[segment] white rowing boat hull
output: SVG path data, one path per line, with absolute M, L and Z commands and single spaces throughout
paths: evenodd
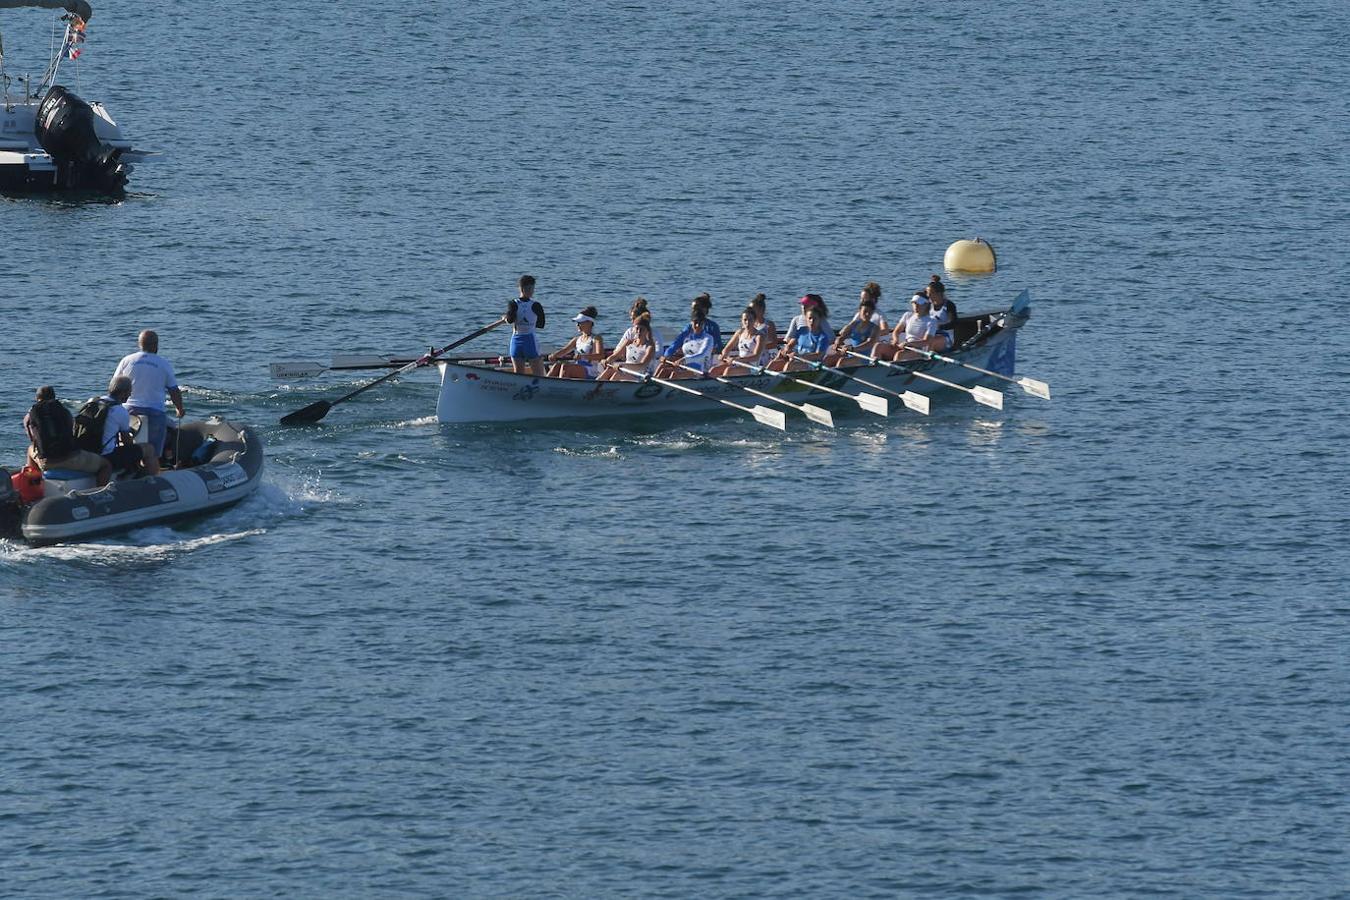
M 437 361 L 442 378 L 436 417 L 441 423 L 469 423 L 643 415 L 663 413 L 728 411 L 713 398 L 751 407 L 766 402 L 734 386 L 707 379 L 682 380 L 678 383 L 707 395 L 705 399 L 653 382 L 613 382 L 533 377 L 484 367 Z M 997 382 L 969 369 L 935 361 L 917 360 L 903 363 L 903 371 L 874 364 L 845 369 L 850 375 L 893 392 L 909 391 L 930 396 L 951 390 L 912 374 L 921 371 L 964 386 Z M 863 386 L 828 371 L 793 372 L 801 382 L 748 373 L 730 379 L 736 384 L 770 393 L 797 404 L 804 402 L 839 409 L 857 408 L 855 403 L 812 387 L 816 383 L 856 395 Z M 956 360 L 1010 376 L 1014 374 L 1017 330 L 1026 319 L 1025 291 L 1008 315 L 1007 325 L 951 354 Z

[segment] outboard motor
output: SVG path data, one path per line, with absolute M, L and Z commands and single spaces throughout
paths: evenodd
M 12 477 L 6 468 L 0 467 L 0 537 L 18 537 L 20 533 L 21 511 L 21 504 L 19 496 L 12 483 Z
M 56 85 L 49 89 L 38 108 L 35 127 L 36 138 L 57 165 L 62 188 L 94 190 L 117 196 L 124 192 L 130 168 L 121 158 L 122 151 L 104 144 L 97 136 L 94 125 L 94 112 L 89 104 L 62 86 Z

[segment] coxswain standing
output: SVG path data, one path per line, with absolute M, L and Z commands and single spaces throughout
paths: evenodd
M 518 281 L 518 297 L 508 304 L 505 319 L 513 327 L 509 350 L 513 373 L 525 374 L 526 364 L 534 376 L 543 377 L 545 373 L 544 363 L 539 351 L 535 333 L 537 328 L 545 327 L 545 313 L 542 305 L 532 299 L 536 280 L 532 275 L 525 274 Z

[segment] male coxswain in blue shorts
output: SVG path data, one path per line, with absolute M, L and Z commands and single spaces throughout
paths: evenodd
M 519 296 L 509 302 L 505 320 L 513 327 L 509 348 L 509 354 L 513 370 L 517 374 L 525 374 L 527 368 L 535 377 L 543 377 L 545 373 L 544 363 L 537 344 L 535 330 L 545 326 L 545 313 L 541 304 L 532 299 L 536 279 L 530 275 L 522 275 L 518 282 Z

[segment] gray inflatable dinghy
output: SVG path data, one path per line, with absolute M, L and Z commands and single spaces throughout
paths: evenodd
M 228 507 L 250 495 L 260 482 L 264 466 L 263 444 L 252 428 L 221 421 L 184 423 L 174 444 L 183 467 L 162 471 L 159 475 L 117 480 L 97 489 L 93 475 L 55 470 L 44 472 L 44 497 L 25 506 L 13 489 L 9 474 L 0 468 L 0 531 L 22 537 L 35 546 L 80 540 L 203 514 Z

